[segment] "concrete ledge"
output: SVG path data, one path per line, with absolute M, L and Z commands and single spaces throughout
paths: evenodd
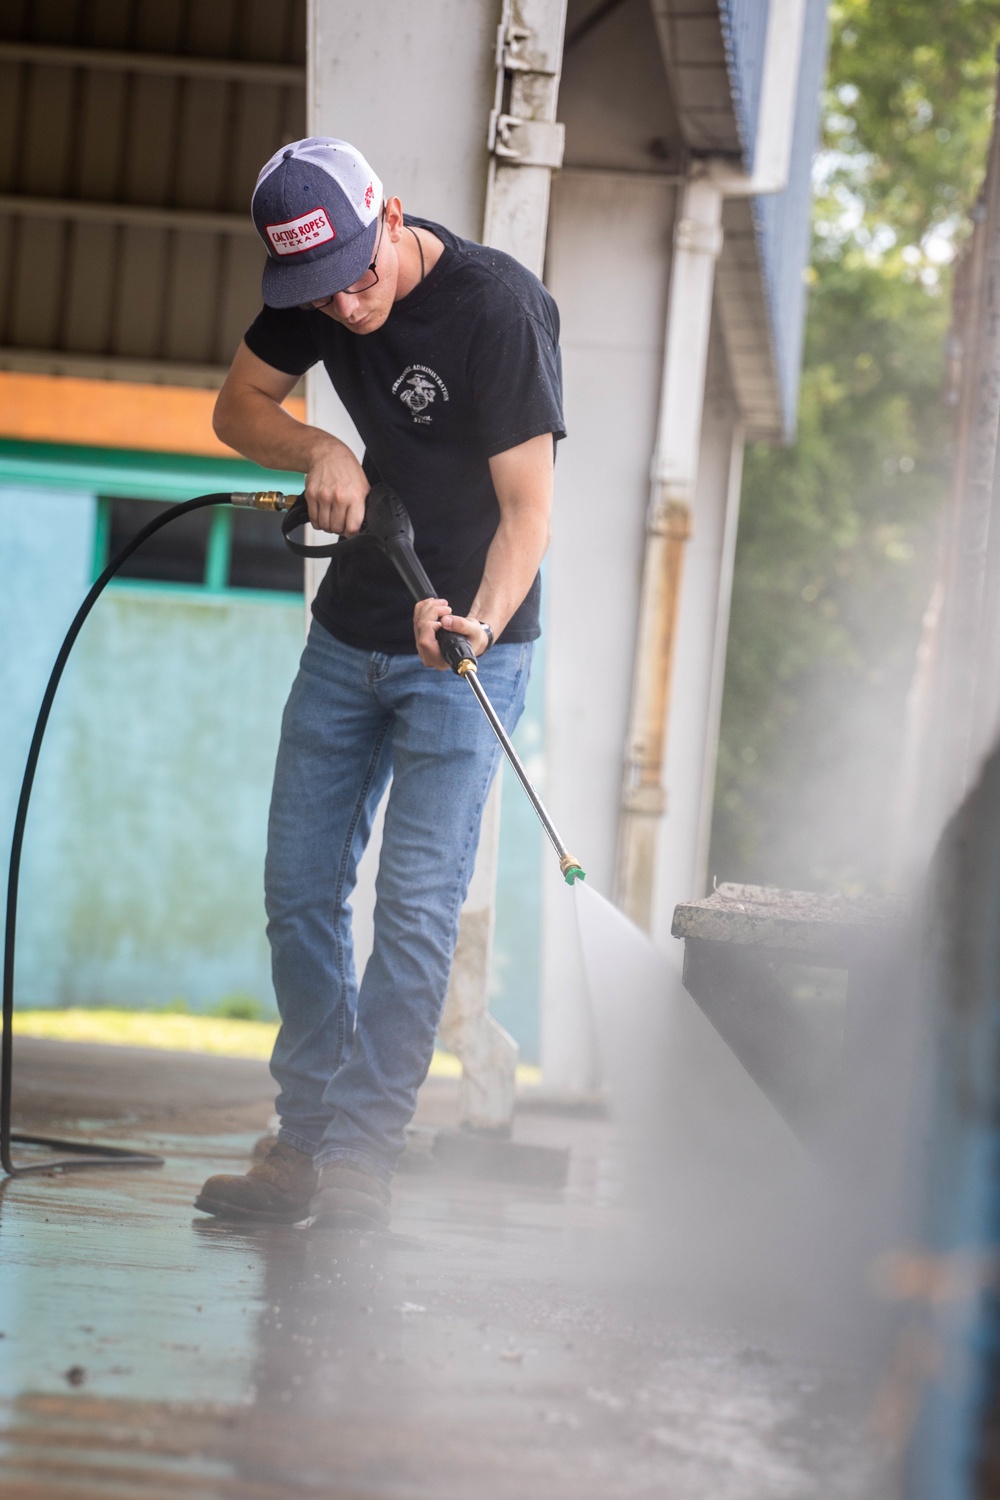
M 787 951 L 829 960 L 843 956 L 867 940 L 904 926 L 904 908 L 902 899 L 829 895 L 723 882 L 706 900 L 676 906 L 671 930 L 674 937 Z

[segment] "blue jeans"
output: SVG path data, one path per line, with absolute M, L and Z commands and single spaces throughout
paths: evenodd
M 281 1024 L 270 1067 L 277 1084 L 281 1139 L 312 1155 L 317 1168 L 334 1159 L 359 1161 L 389 1179 L 430 1063 L 457 937 L 459 916 L 473 868 L 483 806 L 500 758 L 499 746 L 468 684 L 453 674 L 429 670 L 416 657 L 364 651 L 347 646 L 314 622 L 284 715 L 270 814 L 265 886 L 272 968 Z M 391 775 L 376 891 L 374 947 L 359 989 L 354 967 L 350 899 L 359 862 Z M 509 731 L 523 710 L 532 645 L 500 644 L 480 660 L 480 679 Z

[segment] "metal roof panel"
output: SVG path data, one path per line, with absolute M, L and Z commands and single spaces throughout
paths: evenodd
M 257 170 L 281 142 L 305 133 L 305 0 L 96 0 L 84 6 L 53 0 L 10 0 L 0 10 L 0 344 L 4 363 L 98 360 L 104 374 L 120 359 L 123 376 L 135 368 L 191 369 L 200 381 L 218 377 L 259 305 L 262 252 L 249 222 L 248 205 Z

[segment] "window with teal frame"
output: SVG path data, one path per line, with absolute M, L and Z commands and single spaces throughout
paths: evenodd
M 276 489 L 297 495 L 304 485 L 301 474 L 263 469 L 236 456 L 218 458 L 140 450 L 125 450 L 2 439 L 0 443 L 0 484 L 31 485 L 77 492 L 87 499 L 98 496 L 94 554 L 95 578 L 117 547 L 166 505 L 206 493 Z M 236 512 L 224 504 L 181 520 L 159 533 L 129 561 L 119 587 L 196 590 L 206 594 L 287 602 L 303 593 L 302 563 L 283 545 L 278 518 L 273 513 Z
M 214 593 L 236 591 L 294 596 L 303 594 L 303 564 L 284 544 L 278 517 L 269 512 L 237 511 L 225 504 L 185 514 L 156 534 L 128 559 L 114 580 L 117 586 L 192 589 Z M 110 558 L 153 517 L 169 508 L 167 503 L 129 496 L 99 495 L 95 533 L 94 577 L 102 571 Z

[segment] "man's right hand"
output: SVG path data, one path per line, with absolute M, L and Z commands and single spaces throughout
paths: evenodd
M 357 459 L 345 444 L 327 432 L 297 420 L 281 407 L 296 383 L 296 377 L 269 366 L 241 343 L 216 402 L 213 420 L 214 429 L 221 441 L 264 467 L 306 474 L 305 494 L 310 521 L 318 530 L 344 536 L 356 536 L 362 525 L 369 484 Z
M 317 530 L 342 536 L 356 536 L 364 522 L 366 498 L 370 487 L 361 465 L 347 445 L 324 433 L 315 444 L 306 476 L 305 495 L 310 521 Z

